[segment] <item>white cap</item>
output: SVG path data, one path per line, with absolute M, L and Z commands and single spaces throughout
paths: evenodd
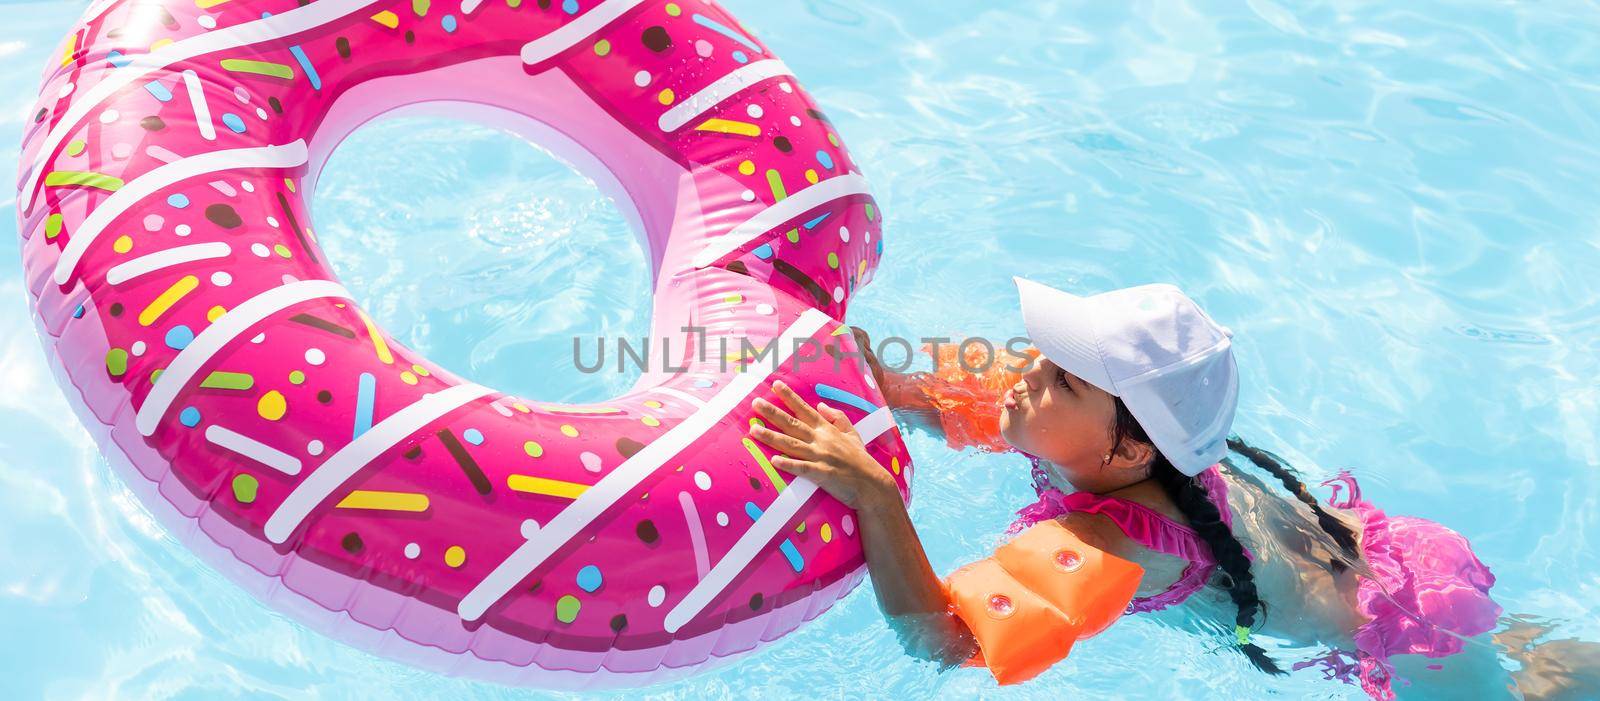
M 1227 452 L 1226 439 L 1235 413 L 1238 385 L 1237 368 L 1231 350 L 1231 331 L 1215 322 L 1177 287 L 1166 284 L 1149 284 L 1082 297 L 1017 277 L 1024 323 L 1029 337 L 1045 358 L 1085 381 L 1121 399 L 1160 452 L 1186 475 L 1194 476 L 1220 460 Z

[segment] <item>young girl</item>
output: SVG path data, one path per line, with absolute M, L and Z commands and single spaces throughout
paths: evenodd
M 1330 481 L 1336 496 L 1323 506 L 1276 456 L 1228 437 L 1238 393 L 1230 333 L 1171 285 L 1146 285 L 1083 298 L 1019 278 L 1022 312 L 1033 349 L 992 362 L 981 348 L 965 361 L 982 372 L 964 371 L 953 347 L 936 358 L 936 372 L 903 374 L 881 369 L 861 332 L 855 339 L 869 357 L 888 402 L 902 417 L 943 433 L 951 446 L 1017 451 L 1029 458 L 1039 501 L 1021 510 L 1009 533 L 1071 545 L 1053 550 L 1061 572 L 1075 571 L 1093 557 L 1088 590 L 1042 603 L 1032 591 L 971 601 L 966 567 L 943 583 L 931 568 L 892 479 L 866 452 L 843 412 L 821 403 L 813 407 L 779 382 L 772 389 L 785 406 L 753 400 L 766 426 L 752 426 L 750 435 L 781 452 L 773 466 L 808 479 L 858 511 L 866 558 L 880 605 L 909 653 L 951 665 L 988 663 L 1003 684 L 1024 679 L 1067 654 L 1072 641 L 1045 641 L 1036 630 L 1020 660 L 1008 649 L 1004 677 L 995 663 L 1005 636 L 1028 636 L 1030 631 L 990 632 L 1029 600 L 1048 627 L 1067 620 L 1080 637 L 1096 632 L 1094 607 L 1132 614 L 1182 607 L 1222 623 L 1240 652 L 1261 671 L 1281 675 L 1283 667 L 1251 639 L 1257 633 L 1328 650 L 1323 657 L 1293 667 L 1319 666 L 1330 676 L 1358 683 L 1374 698 L 1392 698 L 1397 661 L 1407 677 L 1426 675 L 1455 686 L 1481 674 L 1507 681 L 1483 635 L 1495 627 L 1501 609 L 1487 595 L 1495 579 L 1460 535 L 1430 520 L 1388 515 L 1362 498 L 1358 485 L 1347 474 Z M 984 571 L 1005 579 L 1028 564 L 1004 546 Z M 1285 500 L 1267 482 L 1233 467 L 1224 456 L 1232 448 L 1297 499 Z M 1136 584 L 1119 593 L 1113 580 L 1130 571 Z M 1470 664 L 1444 664 L 1451 656 L 1476 660 Z

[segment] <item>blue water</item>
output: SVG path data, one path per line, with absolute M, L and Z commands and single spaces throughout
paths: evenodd
M 1600 294 L 1600 17 L 1583 2 L 1121 2 L 939 3 L 911 0 L 727 1 L 789 63 L 831 115 L 888 215 L 884 267 L 855 301 L 850 320 L 879 334 L 1012 336 L 1019 328 L 1010 279 L 1015 273 L 1083 292 L 1155 281 L 1177 282 L 1234 330 L 1243 380 L 1237 432 L 1284 455 L 1313 479 L 1348 467 L 1386 510 L 1439 520 L 1468 536 L 1499 578 L 1493 594 L 1508 612 L 1539 622 L 1550 638 L 1600 640 Z M 162 533 L 98 455 L 49 379 L 24 301 L 15 249 L 0 257 L 0 698 L 534 698 L 542 695 L 417 672 L 320 637 L 249 598 Z M 571 371 L 570 336 L 646 332 L 649 273 L 622 217 L 591 185 L 548 156 L 496 132 L 449 121 L 394 120 L 364 128 L 335 153 L 316 195 L 313 225 L 348 284 L 400 339 L 475 380 L 543 399 L 594 399 L 625 389 L 631 377 Z M 643 697 L 819 697 L 1172 698 L 1362 698 L 1358 691 L 1308 672 L 1269 679 L 1212 639 L 1146 617 L 1126 620 L 1029 685 L 999 690 L 978 670 L 939 674 L 901 654 L 865 587 L 813 624 L 733 668 L 650 690 Z M 941 572 L 985 553 L 1028 494 L 1025 465 L 1016 459 L 950 453 L 926 435 L 910 438 L 920 466 L 912 514 Z M 39 71 L 85 3 L 0 3 L 0 171 L 11 173 Z M 14 241 L 14 203 L 0 198 L 0 228 Z

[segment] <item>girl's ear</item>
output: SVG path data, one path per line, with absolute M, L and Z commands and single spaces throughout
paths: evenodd
M 1140 470 L 1147 469 L 1154 461 L 1157 452 L 1153 444 L 1125 437 L 1115 449 L 1107 466 L 1110 469 L 1127 469 Z

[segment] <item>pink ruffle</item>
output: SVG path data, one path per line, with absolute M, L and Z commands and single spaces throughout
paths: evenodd
M 1496 626 L 1502 610 L 1487 594 L 1495 581 L 1493 574 L 1474 554 L 1466 538 L 1440 524 L 1420 518 L 1388 515 L 1362 498 L 1358 483 L 1346 472 L 1322 484 L 1333 488 L 1330 505 L 1355 510 L 1362 522 L 1362 551 L 1374 578 L 1362 577 L 1358 585 L 1357 608 L 1370 619 L 1356 631 L 1358 679 L 1363 689 L 1375 699 L 1393 700 L 1392 682 L 1394 669 L 1388 658 L 1398 654 L 1416 654 L 1439 659 L 1462 651 L 1464 638 L 1488 632 Z
M 1095 513 L 1108 517 L 1133 541 L 1151 550 L 1182 558 L 1189 562 L 1180 578 L 1165 590 L 1155 596 L 1136 598 L 1128 605 L 1128 614 L 1156 611 L 1181 603 L 1207 583 L 1217 564 L 1209 549 L 1194 531 L 1145 506 L 1131 501 L 1084 492 L 1065 493 L 1049 485 L 1037 458 L 1029 455 L 1033 463 L 1034 485 L 1039 495 L 1038 501 L 1019 510 L 1017 519 L 1007 531 L 1013 536 L 1038 522 L 1058 517 L 1071 512 Z M 1224 522 L 1231 526 L 1231 513 L 1227 507 L 1227 486 L 1214 466 L 1198 475 L 1212 500 L 1218 506 Z

